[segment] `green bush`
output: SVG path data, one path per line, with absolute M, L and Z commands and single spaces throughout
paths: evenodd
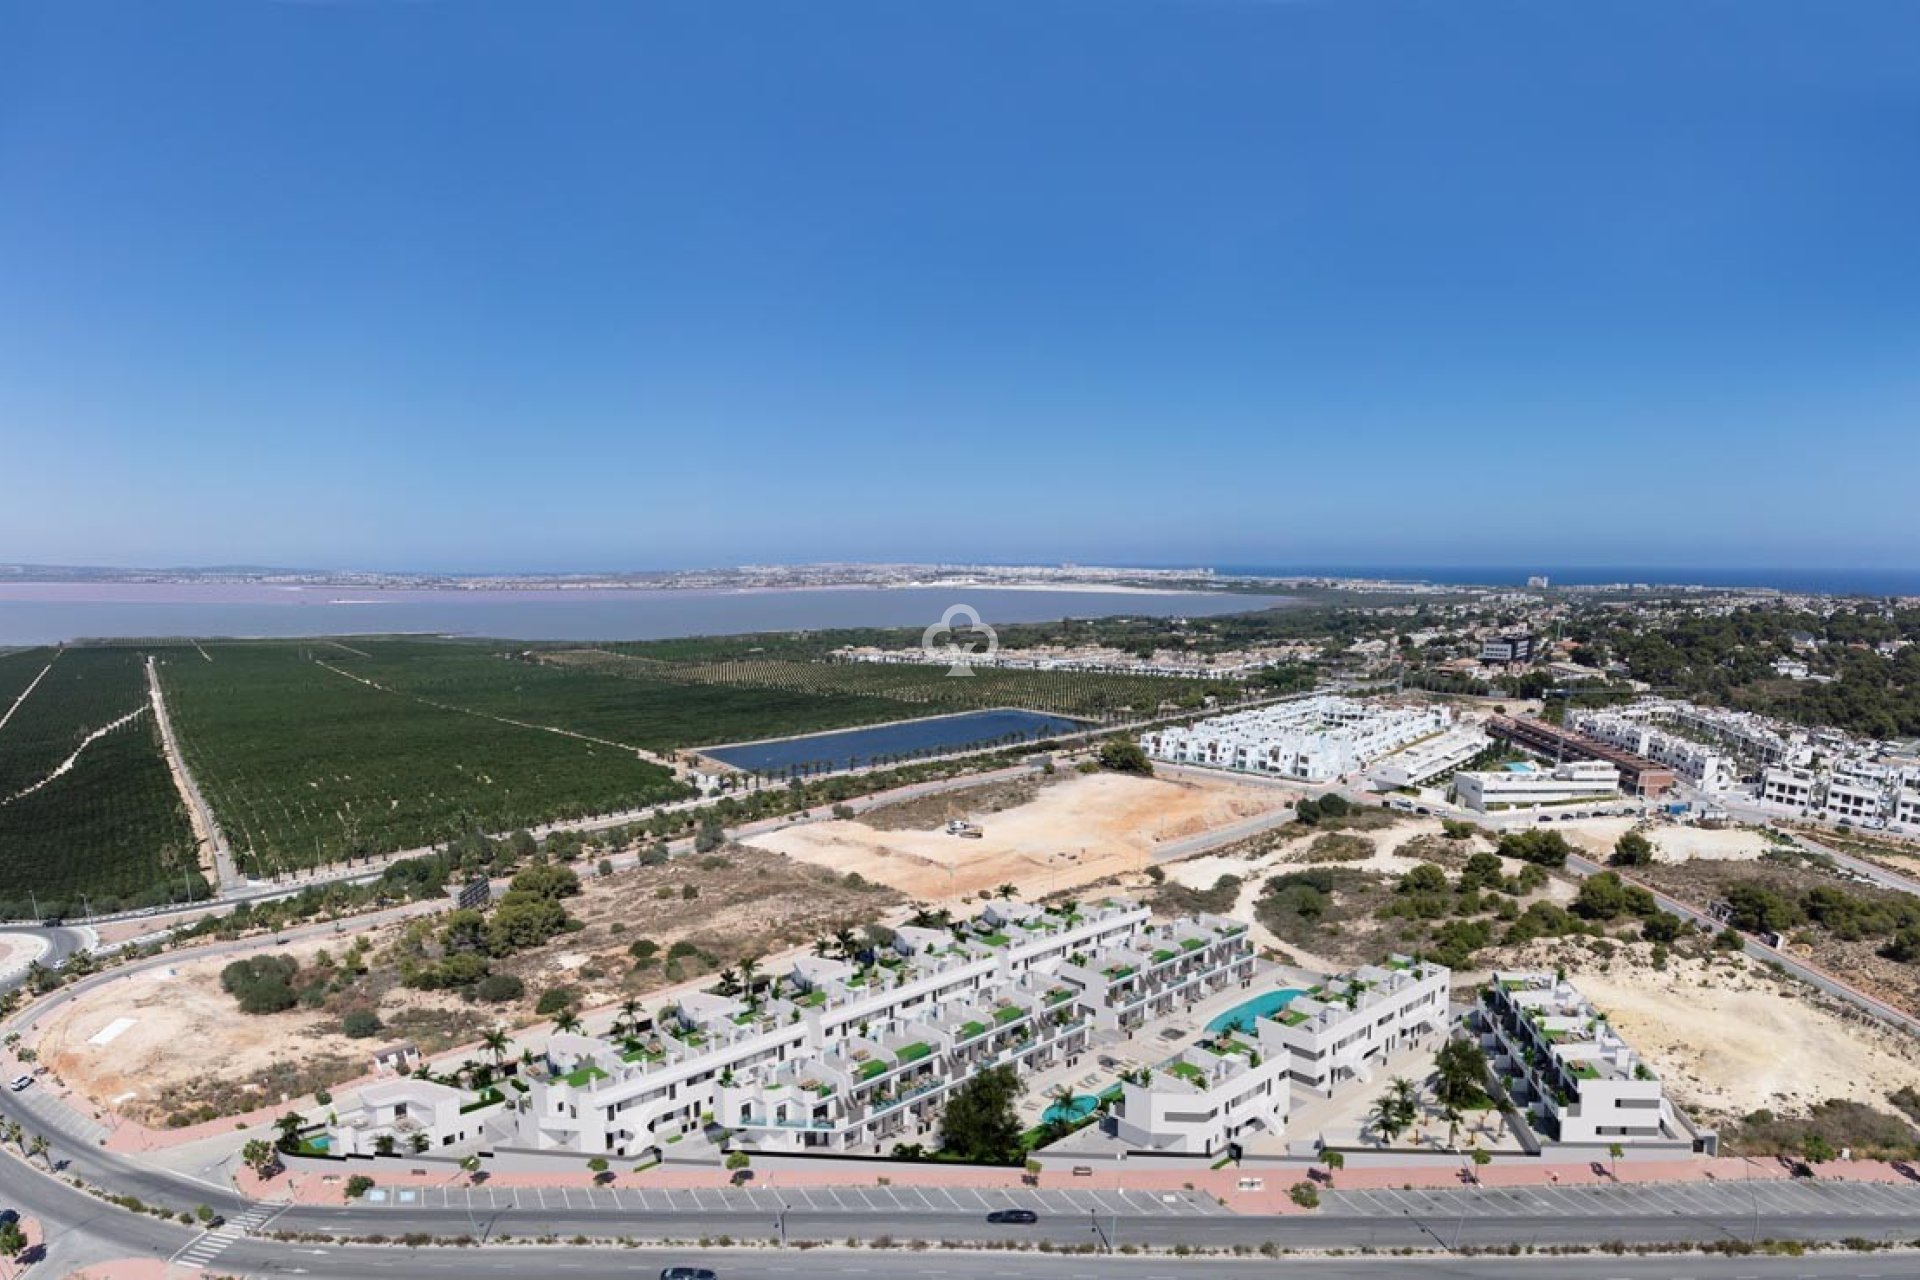
M 524 993 L 524 983 L 519 977 L 506 974 L 490 974 L 474 985 L 473 992 L 476 998 L 489 1003 L 502 1003 L 520 998 Z
M 371 1037 L 378 1034 L 384 1026 L 375 1011 L 364 1009 L 356 1009 L 346 1014 L 342 1020 L 342 1031 L 345 1036 L 358 1039 Z

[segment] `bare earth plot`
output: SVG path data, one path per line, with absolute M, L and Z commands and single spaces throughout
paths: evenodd
M 1774 979 L 1745 957 L 1717 955 L 1709 961 L 1672 955 L 1665 970 L 1653 970 L 1647 944 L 1616 944 L 1616 954 L 1604 961 L 1557 940 L 1540 942 L 1506 956 L 1502 964 L 1551 968 L 1564 961 L 1570 978 L 1647 1059 L 1682 1106 L 1706 1118 L 1739 1117 L 1762 1107 L 1790 1115 L 1828 1098 L 1849 1098 L 1883 1107 L 1889 1091 L 1920 1082 L 1920 1044 L 1837 1011 L 1807 988 Z
M 525 979 L 525 997 L 499 1006 L 469 1001 L 454 992 L 424 992 L 399 985 L 387 951 L 408 926 L 396 923 L 368 931 L 372 973 L 326 1007 L 260 1015 L 243 1014 L 218 980 L 231 955 L 148 971 L 87 991 L 49 1016 L 39 1044 L 42 1061 L 92 1102 L 158 1127 L 173 1117 L 235 1114 L 365 1075 L 373 1047 L 410 1038 L 430 1053 L 475 1040 L 487 1026 L 539 1023 L 532 1009 L 542 991 L 565 985 L 585 1008 L 659 990 L 680 980 L 707 980 L 719 966 L 789 948 L 878 917 L 900 901 L 884 887 L 850 885 L 828 872 L 756 850 L 735 849 L 707 858 L 688 858 L 600 877 L 583 864 L 583 893 L 565 900 L 568 912 L 586 927 L 494 964 Z M 338 1031 L 343 1007 L 372 1006 L 388 1028 L 373 1039 L 349 1039 Z M 323 947 L 340 960 L 354 937 L 353 930 L 327 939 L 264 949 L 308 966 Z M 629 950 L 641 938 L 657 943 L 659 960 L 636 965 Z M 661 962 L 674 943 L 685 941 L 697 951 L 668 965 Z
M 982 796 L 964 816 L 984 829 L 979 840 L 949 835 L 931 816 L 923 829 L 887 829 L 856 819 L 798 826 L 752 838 L 748 843 L 843 874 L 852 872 L 920 899 L 970 895 L 1010 882 L 1026 894 L 1045 894 L 1141 870 L 1157 847 L 1284 807 L 1289 797 L 1275 789 L 1244 784 L 1229 778 L 1150 779 L 1116 774 L 1072 774 L 1053 779 L 1023 803 L 996 809 L 1002 795 Z

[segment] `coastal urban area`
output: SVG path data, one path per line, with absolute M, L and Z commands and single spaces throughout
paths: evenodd
M 0 1253 L 37 1275 L 458 1273 L 577 1267 L 734 1279 L 823 1264 L 893 1275 L 985 1275 L 1008 1256 L 1057 1255 L 1062 1275 L 1270 1275 L 1279 1264 L 1436 1254 L 1618 1269 L 1620 1254 L 1688 1254 L 1684 1275 L 1854 1274 L 1863 1255 L 1920 1247 L 1920 599 L 1751 588 L 1408 581 L 1127 570 L 827 566 L 750 576 L 750 590 L 940 589 L 970 613 L 939 628 L 830 627 L 633 641 L 530 641 L 435 634 L 85 640 L 0 650 L 0 976 L 5 981 Z M 1135 591 L 1155 609 L 990 626 L 996 592 Z M 512 590 L 665 593 L 743 583 L 719 573 L 660 581 L 515 579 Z M 317 589 L 458 593 L 499 583 L 301 578 Z

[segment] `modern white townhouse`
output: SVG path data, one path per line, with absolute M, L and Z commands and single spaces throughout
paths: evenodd
M 879 1150 L 896 1141 L 929 1141 L 948 1093 L 982 1069 L 1009 1064 L 1023 1074 L 1077 1059 L 1097 1027 L 1127 1027 L 1251 979 L 1256 961 L 1244 925 L 1208 915 L 1154 926 L 1146 909 L 1116 898 L 1067 909 L 995 902 L 974 919 L 948 929 L 904 928 L 866 964 L 808 956 L 766 990 L 729 998 L 705 993 L 681 997 L 621 1039 L 557 1035 L 531 1077 L 517 1143 L 525 1147 L 630 1156 L 716 1124 L 732 1131 L 735 1143 L 764 1150 Z
M 1548 973 L 1495 972 L 1469 1022 L 1492 1069 L 1539 1136 L 1566 1144 L 1602 1145 L 1686 1141 L 1692 1134 L 1678 1119 L 1658 1077 L 1574 987 Z
M 1284 1009 L 1257 1023 L 1260 1047 L 1287 1059 L 1291 1081 L 1328 1097 L 1344 1081 L 1371 1079 L 1373 1070 L 1399 1049 L 1440 1038 L 1448 1026 L 1451 979 L 1449 968 L 1397 954 L 1381 965 L 1363 966 L 1298 995 Z
M 503 1112 L 506 1103 L 500 1091 L 488 1089 L 475 1097 L 458 1088 L 423 1080 L 398 1079 L 369 1085 L 359 1091 L 357 1105 L 334 1116 L 327 1127 L 324 1149 L 332 1156 L 404 1155 L 437 1152 L 446 1147 L 469 1149 L 483 1141 L 488 1119 Z
M 1276 1136 L 1283 1133 L 1291 1099 L 1285 1054 L 1266 1053 L 1256 1041 L 1230 1033 L 1218 1033 L 1148 1070 L 1145 1080 L 1124 1079 L 1115 1119 L 1116 1135 L 1133 1150 L 1178 1154 L 1214 1155 L 1227 1153 L 1229 1144 L 1255 1128 Z
M 1361 769 L 1377 759 L 1449 730 L 1454 713 L 1444 705 L 1397 706 L 1333 696 L 1318 696 L 1203 720 L 1191 726 L 1172 726 L 1150 731 L 1138 740 L 1148 756 L 1171 762 L 1274 775 L 1311 782 L 1325 782 Z
M 1626 709 L 1573 712 L 1566 726 L 1592 739 L 1663 764 L 1696 788 L 1711 794 L 1720 794 L 1735 788 L 1740 776 L 1734 761 L 1724 753 L 1688 737 L 1658 727 L 1651 708 L 1630 707 Z
M 1484 813 L 1513 808 L 1604 801 L 1621 795 L 1621 774 L 1615 766 L 1604 761 L 1568 760 L 1547 768 L 1528 763 L 1512 763 L 1492 770 L 1455 772 L 1452 780 L 1453 795 L 1462 806 Z
M 1492 745 L 1492 739 L 1477 725 L 1457 725 L 1439 736 L 1429 738 L 1377 761 L 1369 775 L 1376 786 L 1388 789 L 1415 787 L 1464 766 Z

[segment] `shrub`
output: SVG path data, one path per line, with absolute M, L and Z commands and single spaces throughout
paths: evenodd
M 383 1024 L 375 1011 L 364 1009 L 356 1009 L 346 1014 L 342 1020 L 342 1033 L 350 1038 L 367 1038 L 378 1034 L 382 1030 Z
M 348 1178 L 344 1190 L 347 1199 L 357 1199 L 362 1197 L 375 1186 L 374 1179 L 366 1175 L 356 1174 Z
M 1308 1209 L 1318 1208 L 1320 1201 L 1319 1189 L 1313 1182 L 1304 1180 L 1294 1184 L 1289 1191 L 1289 1197 L 1295 1205 Z
M 577 995 L 571 987 L 562 986 L 546 990 L 538 1000 L 535 1011 L 538 1015 L 545 1016 L 555 1015 L 565 1009 L 573 1007 Z
M 289 956 L 267 955 L 234 961 L 223 968 L 220 981 L 223 989 L 235 997 L 242 1011 L 251 1014 L 271 1014 L 292 1008 L 299 1001 L 292 984 L 299 965 Z
M 524 982 L 516 976 L 505 974 L 490 974 L 478 982 L 473 989 L 474 995 L 480 1000 L 491 1003 L 500 1003 L 520 998 L 524 993 Z
M 1096 759 L 1101 767 L 1112 771 L 1147 776 L 1153 775 L 1153 764 L 1141 747 L 1131 739 L 1123 737 L 1113 737 L 1102 742 L 1096 754 Z

